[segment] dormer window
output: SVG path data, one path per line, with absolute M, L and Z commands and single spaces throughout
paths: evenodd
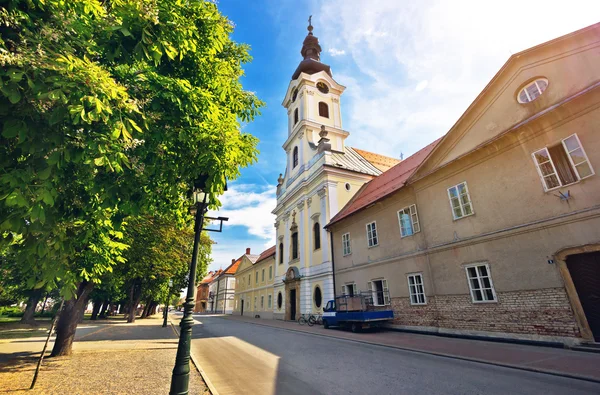
M 294 147 L 293 154 L 293 168 L 297 167 L 298 165 L 298 147 Z
M 328 105 L 324 102 L 319 102 L 318 105 L 319 112 L 319 116 L 326 118 L 329 118 L 329 112 Z
M 298 123 L 299 117 L 298 109 L 296 108 L 294 111 L 294 125 Z
M 523 104 L 531 102 L 539 97 L 546 89 L 548 85 L 548 80 L 544 78 L 538 78 L 531 82 L 526 85 L 520 90 L 517 98 L 519 103 L 523 103 Z

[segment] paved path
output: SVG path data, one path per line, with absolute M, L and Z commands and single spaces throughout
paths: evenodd
M 330 337 L 318 336 L 261 325 L 255 325 L 239 320 L 215 316 L 195 315 L 195 319 L 201 323 L 194 326 L 192 350 L 201 367 L 220 395 L 235 394 L 377 394 L 539 394 L 549 395 L 556 394 L 600 394 L 600 384 L 591 382 L 455 359 L 378 346 Z

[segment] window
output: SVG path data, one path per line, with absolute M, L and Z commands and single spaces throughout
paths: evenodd
M 489 266 L 486 264 L 477 264 L 475 265 L 467 266 L 466 269 L 469 286 L 473 302 L 496 302 L 496 296 L 495 292 L 489 271 Z
M 320 249 L 320 226 L 318 222 L 316 222 L 313 227 L 314 247 L 315 250 Z
M 518 95 L 518 99 L 517 99 L 519 103 L 528 103 L 534 100 L 542 94 L 546 89 L 548 85 L 548 80 L 544 78 L 538 78 L 528 84 L 520 90 Z
M 576 134 L 573 134 L 556 145 L 538 150 L 532 154 L 535 163 L 545 191 L 547 191 L 577 182 L 594 174 L 586 154 Z
M 292 101 L 293 103 L 296 99 L 298 94 L 298 89 L 296 89 L 298 88 L 294 89 L 292 96 Z
M 258 271 L 256 271 L 255 274 L 255 283 L 258 284 Z
M 379 279 L 377 280 L 373 280 L 367 283 L 367 288 L 372 292 L 373 304 L 376 306 L 381 306 L 390 304 L 389 292 L 386 279 Z
M 351 189 L 351 184 L 347 183 L 345 183 L 345 189 L 348 191 L 352 190 Z
M 316 84 L 318 90 L 322 93 L 327 94 L 329 91 L 329 87 L 323 82 L 318 82 L 317 85 Z
M 376 222 L 374 221 L 366 225 L 367 231 L 368 247 L 373 247 L 378 245 L 378 237 L 376 227 Z
M 351 254 L 350 238 L 350 234 L 348 233 L 346 233 L 342 235 L 342 239 L 343 255 L 345 256 Z
M 469 194 L 466 181 L 459 184 L 448 189 L 448 193 L 450 201 L 454 219 L 459 219 L 463 217 L 468 216 L 473 214 L 472 205 Z
M 399 211 L 398 212 L 398 218 L 400 226 L 401 236 L 402 237 L 410 236 L 420 231 L 420 229 L 416 207 L 414 204 Z
M 264 296 L 261 296 L 261 301 L 260 305 L 261 309 L 264 308 Z
M 319 286 L 317 286 L 314 291 L 314 301 L 315 305 L 317 308 L 321 308 L 322 302 L 322 294 Z
M 292 245 L 292 259 L 298 259 L 298 233 L 296 232 L 294 232 L 291 237 Z
M 296 125 L 297 124 L 299 120 L 299 115 L 297 107 L 294 111 L 294 125 Z
M 424 290 L 422 274 L 411 274 L 407 276 L 408 280 L 409 291 L 410 297 L 410 301 L 412 305 L 421 305 L 426 304 L 426 298 Z
M 269 309 L 272 308 L 272 295 L 268 295 L 268 306 L 267 306 Z
M 294 147 L 293 154 L 293 168 L 297 167 L 298 165 L 298 147 Z
M 342 294 L 348 296 L 353 296 L 358 295 L 357 288 L 355 283 L 347 283 L 349 284 L 342 285 Z
M 263 268 L 262 270 L 261 281 L 264 282 L 265 280 L 265 269 Z
M 254 297 L 254 310 L 258 309 L 257 308 L 257 297 Z
M 278 294 L 277 301 L 277 305 L 278 309 L 281 309 L 282 307 L 282 294 L 280 291 Z
M 248 279 L 248 285 L 250 285 L 251 281 L 251 274 L 249 274 Z
M 329 118 L 329 110 L 328 105 L 324 102 L 319 102 L 318 104 L 319 116 L 327 118 Z
M 271 266 L 269 266 L 269 280 L 273 279 L 272 278 L 272 275 L 273 267 Z
M 284 247 L 283 243 L 280 243 L 279 248 L 279 264 L 283 264 Z

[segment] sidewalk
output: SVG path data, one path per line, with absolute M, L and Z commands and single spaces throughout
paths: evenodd
M 136 324 L 127 324 L 123 320 L 97 321 L 78 328 L 71 357 L 48 358 L 44 360 L 34 391 L 28 391 L 39 355 L 43 346 L 44 338 L 37 337 L 0 340 L 0 350 L 4 355 L 4 362 L 0 363 L 0 392 L 8 392 L 42 394 L 168 394 L 177 346 L 177 337 L 171 325 L 162 328 L 162 318 L 157 317 L 136 320 Z M 192 366 L 190 374 L 190 394 L 209 394 L 208 390 L 197 370 Z M 52 347 L 51 343 L 48 348 L 48 356 Z
M 355 341 L 376 345 L 383 346 L 484 363 L 593 381 L 600 382 L 600 354 L 546 347 L 465 339 L 382 330 L 378 332 L 356 333 L 339 329 L 325 329 L 321 326 L 300 325 L 295 322 L 261 319 L 237 316 L 223 316 L 223 318 L 235 320 L 287 330 L 291 330 L 321 336 L 326 336 L 344 340 Z

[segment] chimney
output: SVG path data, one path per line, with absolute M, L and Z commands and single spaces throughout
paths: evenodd
M 251 250 L 251 248 L 246 248 L 246 254 L 250 254 Z
M 237 259 L 232 259 L 231 263 L 234 264 L 236 260 Z

